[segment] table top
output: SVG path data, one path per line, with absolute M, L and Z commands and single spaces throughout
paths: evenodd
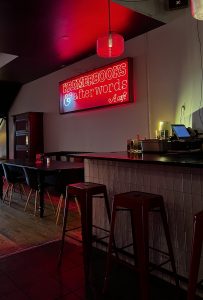
M 4 160 L 0 161 L 0 163 L 4 163 L 9 165 L 13 165 L 19 167 L 27 167 L 37 169 L 41 171 L 50 171 L 63 170 L 80 169 L 84 169 L 84 163 L 82 162 L 73 162 L 55 161 L 51 161 L 50 164 L 45 163 L 47 162 L 37 163 L 33 161 L 19 160 L 13 159 L 9 159 L 11 160 Z
M 131 154 L 126 151 L 121 151 L 119 152 L 103 152 L 76 154 L 72 155 L 75 157 L 79 156 L 80 157 L 91 159 L 107 160 L 118 161 L 129 162 L 142 163 L 155 164 L 172 165 L 176 165 L 190 167 L 198 167 L 202 168 L 203 166 L 203 152 L 198 152 L 176 153 L 133 153 Z

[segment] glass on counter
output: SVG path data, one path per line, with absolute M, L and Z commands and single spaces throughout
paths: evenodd
M 127 152 L 130 153 L 140 153 L 142 152 L 141 141 L 138 139 L 128 139 L 127 142 Z
M 170 131 L 170 123 L 167 121 L 160 121 L 159 123 L 158 130 L 155 131 L 155 135 L 156 139 L 168 139 L 170 134 L 169 135 Z

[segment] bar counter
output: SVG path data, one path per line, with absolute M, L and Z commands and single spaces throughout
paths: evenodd
M 84 158 L 85 176 L 85 181 L 89 181 L 106 184 L 109 195 L 109 201 L 112 202 L 114 194 L 135 190 L 163 195 L 164 199 L 173 246 L 177 270 L 179 275 L 188 278 L 189 267 L 193 230 L 193 215 L 203 209 L 203 153 L 156 154 L 144 153 L 129 155 L 125 152 L 111 152 L 109 153 L 91 153 L 79 154 L 79 156 Z M 167 250 L 165 239 L 163 236 L 159 218 L 154 216 L 150 221 L 151 236 L 150 237 L 150 245 L 154 248 L 158 248 L 163 250 Z M 119 246 L 123 246 L 127 242 L 131 241 L 130 218 L 126 212 L 126 216 L 119 216 L 117 224 L 116 237 Z M 93 218 L 95 224 L 102 227 L 108 228 L 108 224 L 103 205 L 101 206 L 100 201 L 94 201 Z M 151 253 L 151 260 L 162 261 L 163 256 Z M 203 278 L 203 262 L 200 266 L 199 278 Z
M 126 151 L 122 151 L 124 152 L 113 152 L 89 153 L 77 154 L 74 156 L 79 156 L 84 158 L 104 160 L 118 161 L 129 162 L 143 163 L 156 164 L 176 165 L 182 166 L 199 167 L 203 167 L 203 152 L 169 153 L 160 154 L 158 153 L 129 153 Z

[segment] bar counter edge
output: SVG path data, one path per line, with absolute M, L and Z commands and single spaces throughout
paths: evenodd
M 197 152 L 175 153 L 129 153 L 126 151 L 121 151 L 119 152 L 99 152 L 91 153 L 71 154 L 71 156 L 75 157 L 79 157 L 91 159 L 108 160 L 115 161 L 132 162 L 139 163 L 160 164 L 175 165 L 195 167 L 203 167 L 203 152 Z

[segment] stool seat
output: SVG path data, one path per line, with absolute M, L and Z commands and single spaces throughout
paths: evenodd
M 113 205 L 122 207 L 126 209 L 132 209 L 137 207 L 135 206 L 141 205 L 145 206 L 147 210 L 157 207 L 157 203 L 158 205 L 162 200 L 162 196 L 154 194 L 136 191 L 132 191 L 132 192 L 123 193 L 115 195 Z
M 98 238 L 97 241 L 108 237 L 110 231 L 92 224 L 92 211 L 93 199 L 97 199 L 100 201 L 104 201 L 108 220 L 110 225 L 110 210 L 106 186 L 103 184 L 94 183 L 90 182 L 80 182 L 78 183 L 70 184 L 66 187 L 65 208 L 65 212 L 64 216 L 62 234 L 62 238 L 59 256 L 59 265 L 61 265 L 63 252 L 64 244 L 66 233 L 75 229 L 69 229 L 67 225 L 67 221 L 69 208 L 69 198 L 74 196 L 74 199 L 77 199 L 80 209 L 82 233 L 83 256 L 86 287 L 88 283 L 90 271 L 91 257 L 91 252 L 93 239 L 92 234 L 92 228 L 94 227 L 109 233 L 103 237 Z
M 176 271 L 175 263 L 171 241 L 169 231 L 166 214 L 164 206 L 163 197 L 159 195 L 137 191 L 132 191 L 130 192 L 122 193 L 114 196 L 113 206 L 111 218 L 110 234 L 108 248 L 105 278 L 103 291 L 106 292 L 109 284 L 109 278 L 112 260 L 112 256 L 113 250 L 118 250 L 112 248 L 115 244 L 114 237 L 114 231 L 117 212 L 128 211 L 130 214 L 132 230 L 132 243 L 123 246 L 120 250 L 133 246 L 135 265 L 132 267 L 138 272 L 140 299 L 143 300 L 148 300 L 149 298 L 149 229 L 150 231 L 148 218 L 149 212 L 159 212 L 162 220 L 166 240 L 168 249 L 168 253 L 162 251 L 158 249 L 153 249 L 163 254 L 168 257 L 165 261 L 156 266 L 153 263 L 153 269 L 157 268 L 158 269 L 165 264 L 170 262 L 177 287 L 179 287 L 179 282 Z M 116 255 L 115 259 L 118 259 L 118 255 Z
M 70 194 L 87 193 L 92 195 L 102 193 L 106 190 L 106 186 L 102 184 L 95 183 L 89 182 L 78 182 L 80 183 L 70 184 L 68 186 L 68 193 Z

